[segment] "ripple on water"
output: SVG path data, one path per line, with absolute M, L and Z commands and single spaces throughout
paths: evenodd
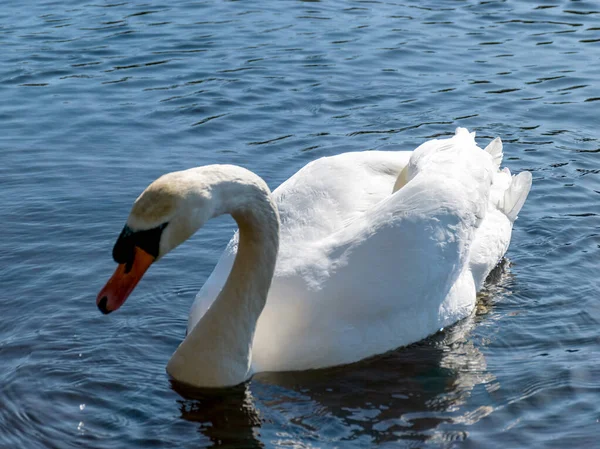
M 600 249 L 598 141 L 598 8 L 592 2 L 481 2 L 425 1 L 418 4 L 268 1 L 247 6 L 239 2 L 111 3 L 35 2 L 27 6 L 8 0 L 0 10 L 0 86 L 0 175 L 3 234 L 0 244 L 0 447 L 9 447 L 271 447 L 558 447 L 592 447 L 597 441 L 599 411 L 598 328 L 599 320 L 597 261 Z M 109 253 L 134 199 L 149 182 L 165 172 L 210 163 L 235 163 L 253 169 L 274 188 L 310 160 L 346 151 L 413 149 L 425 139 L 451 135 L 457 125 L 475 130 L 483 143 L 500 134 L 505 144 L 505 164 L 514 172 L 529 169 L 535 178 L 531 195 L 517 222 L 506 266 L 497 271 L 480 300 L 476 315 L 416 345 L 347 367 L 315 372 L 259 375 L 249 384 L 226 393 L 191 392 L 169 382 L 164 366 L 184 335 L 190 302 L 210 272 L 235 226 L 231 220 L 218 220 L 151 270 L 119 314 L 100 316 L 93 299 L 114 267 Z

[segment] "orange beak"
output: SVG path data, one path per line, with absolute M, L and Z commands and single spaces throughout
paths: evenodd
M 133 290 L 149 267 L 154 262 L 155 258 L 138 247 L 134 247 L 134 259 L 130 271 L 126 270 L 128 264 L 119 264 L 113 275 L 108 281 L 97 296 L 96 303 L 102 313 L 107 314 L 118 309 L 122 305 Z

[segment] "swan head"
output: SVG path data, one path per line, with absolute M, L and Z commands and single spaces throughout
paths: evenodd
M 161 177 L 152 183 L 135 201 L 126 223 L 113 248 L 112 255 L 118 266 L 113 275 L 97 296 L 96 303 L 99 309 L 106 314 L 118 309 L 125 301 L 151 265 L 187 239 L 209 219 L 214 215 L 214 211 L 210 183 L 202 181 L 202 173 L 191 173 L 187 171 L 170 173 Z

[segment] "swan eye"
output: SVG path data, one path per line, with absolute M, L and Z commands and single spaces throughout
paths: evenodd
M 161 236 L 163 231 L 168 224 L 168 222 L 160 225 L 154 228 L 142 231 L 133 231 L 129 226 L 125 225 L 114 246 L 112 254 L 115 261 L 120 264 L 126 264 L 126 272 L 130 272 L 134 259 L 136 246 L 152 256 L 158 257 Z

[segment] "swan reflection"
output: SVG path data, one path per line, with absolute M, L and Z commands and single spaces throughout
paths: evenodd
M 172 380 L 172 389 L 187 399 L 179 401 L 181 415 L 184 420 L 199 423 L 199 431 L 205 436 L 209 438 L 214 445 L 226 447 L 246 448 L 250 449 L 265 447 L 258 439 L 258 433 L 261 426 L 261 418 L 254 404 L 255 400 L 252 396 L 248 383 L 224 390 L 203 390 L 187 387 Z

